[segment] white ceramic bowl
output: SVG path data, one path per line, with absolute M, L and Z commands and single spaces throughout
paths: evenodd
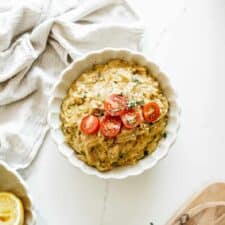
M 25 221 L 24 225 L 34 225 L 35 223 L 35 213 L 34 213 L 32 201 L 26 185 L 25 183 L 19 174 L 8 166 L 7 164 L 0 160 L 0 192 L 9 192 L 13 193 L 22 200 L 24 206 L 25 214 Z
M 53 138 L 57 144 L 60 152 L 65 156 L 72 165 L 79 168 L 87 174 L 91 175 L 95 175 L 101 178 L 111 178 L 120 179 L 140 174 L 144 171 L 151 168 L 156 165 L 159 160 L 166 156 L 176 137 L 179 126 L 179 118 L 180 110 L 175 92 L 171 86 L 168 77 L 160 71 L 158 67 L 154 64 L 145 56 L 143 54 L 126 49 L 116 49 L 108 48 L 93 52 L 92 52 L 76 60 L 62 72 L 57 83 L 55 85 L 52 92 L 49 103 L 48 120 L 51 129 L 51 133 Z M 168 125 L 166 126 L 167 137 L 161 140 L 156 150 L 150 155 L 141 160 L 135 165 L 117 168 L 107 172 L 101 172 L 87 165 L 76 157 L 76 153 L 65 143 L 64 136 L 61 129 L 61 122 L 59 117 L 61 104 L 66 93 L 71 84 L 83 71 L 93 66 L 93 64 L 106 63 L 109 59 L 120 58 L 129 61 L 134 61 L 147 67 L 160 83 L 163 90 L 168 98 L 170 105 Z

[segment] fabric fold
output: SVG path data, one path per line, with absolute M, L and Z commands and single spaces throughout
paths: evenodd
M 143 28 L 138 16 L 124 0 L 96 0 L 74 1 L 67 0 L 63 5 L 56 0 L 47 2 L 43 0 L 37 4 L 31 1 L 25 1 L 15 8 L 5 11 L 1 9 L 1 2 L 0 5 L 0 24 L 2 28 L 0 32 L 0 158 L 5 160 L 14 168 L 19 169 L 27 167 L 32 161 L 41 145 L 48 130 L 47 119 L 47 104 L 51 89 L 60 73 L 65 67 L 79 56 L 88 52 L 106 47 L 113 47 L 117 48 L 124 47 L 136 50 L 140 50 L 139 48 L 143 33 Z

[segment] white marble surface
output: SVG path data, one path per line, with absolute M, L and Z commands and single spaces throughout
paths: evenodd
M 48 134 L 37 159 L 26 175 L 34 200 L 43 220 L 48 225 L 72 225 L 76 224 L 89 225 L 149 225 L 151 221 L 156 225 L 163 225 L 181 204 L 197 189 L 203 184 L 216 179 L 225 179 L 225 134 L 224 130 L 225 120 L 225 12 L 225 0 L 173 0 L 169 1 L 163 0 L 132 0 L 131 2 L 140 14 L 146 27 L 146 34 L 143 44 L 145 53 L 163 69 L 171 78 L 179 94 L 182 107 L 182 116 L 181 127 L 177 141 L 171 150 L 170 154 L 153 169 L 139 176 L 118 181 L 114 180 L 108 181 L 101 180 L 95 177 L 87 176 L 77 169 L 72 167 L 57 151 L 56 146 Z

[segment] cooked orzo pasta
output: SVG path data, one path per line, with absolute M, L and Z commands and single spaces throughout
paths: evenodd
M 95 65 L 89 70 L 82 73 L 77 80 L 72 83 L 62 103 L 60 116 L 62 123 L 62 128 L 66 141 L 75 152 L 78 158 L 91 166 L 95 167 L 100 171 L 107 171 L 117 167 L 135 164 L 141 159 L 150 154 L 155 150 L 160 139 L 165 136 L 165 128 L 167 124 L 167 116 L 169 108 L 169 103 L 158 82 L 151 74 L 146 67 L 118 59 L 113 59 L 104 64 Z

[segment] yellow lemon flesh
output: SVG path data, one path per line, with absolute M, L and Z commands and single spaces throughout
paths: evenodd
M 0 225 L 24 225 L 24 210 L 23 205 L 20 199 L 13 194 L 12 193 L 4 192 L 0 192 Z

